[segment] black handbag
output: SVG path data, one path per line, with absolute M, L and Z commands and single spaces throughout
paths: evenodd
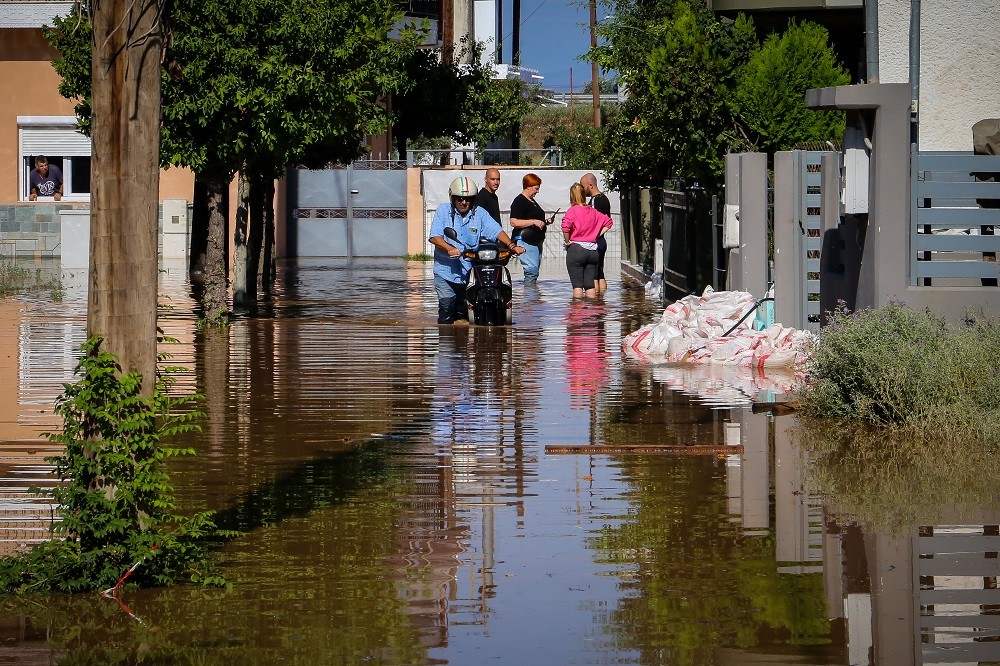
M 526 243 L 533 245 L 538 245 L 543 242 L 545 235 L 542 230 L 535 226 L 523 228 L 520 234 L 521 239 Z

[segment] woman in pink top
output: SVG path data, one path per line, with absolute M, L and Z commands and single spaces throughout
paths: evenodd
M 585 295 L 590 298 L 595 297 L 597 292 L 594 286 L 599 261 L 597 239 L 605 234 L 612 226 L 612 218 L 587 205 L 583 187 L 577 182 L 570 187 L 570 207 L 562 220 L 562 228 L 566 250 L 566 262 L 572 285 L 574 298 L 579 298 Z

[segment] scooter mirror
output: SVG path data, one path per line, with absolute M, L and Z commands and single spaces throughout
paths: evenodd
M 446 227 L 444 230 L 444 236 L 452 240 L 458 241 L 458 237 L 457 233 L 455 229 L 451 227 Z

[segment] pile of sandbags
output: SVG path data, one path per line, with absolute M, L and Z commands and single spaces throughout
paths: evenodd
M 686 296 L 667 307 L 659 321 L 637 330 L 624 338 L 623 349 L 628 357 L 652 363 L 703 363 L 762 368 L 785 368 L 793 370 L 808 359 L 810 346 L 816 337 L 811 333 L 774 324 L 759 330 L 753 325 L 761 320 L 750 313 L 757 304 L 752 294 L 745 292 L 725 291 L 717 292 L 708 287 L 701 296 Z

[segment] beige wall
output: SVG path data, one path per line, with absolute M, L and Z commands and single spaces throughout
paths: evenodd
M 74 116 L 74 102 L 61 96 L 57 90 L 61 79 L 50 64 L 56 53 L 45 40 L 40 29 L 0 29 L 0 92 L 0 155 L 0 204 L 18 202 L 18 139 L 17 116 Z M 172 168 L 162 171 L 160 182 L 160 200 L 167 198 L 180 198 L 191 201 L 193 189 L 193 175 L 188 169 Z
M 0 203 L 12 203 L 18 201 L 18 138 L 17 115 L 73 115 L 74 104 L 60 95 L 57 90 L 60 79 L 52 67 L 51 60 L 56 55 L 43 37 L 40 29 L 1 29 L 0 34 L 0 101 Z

